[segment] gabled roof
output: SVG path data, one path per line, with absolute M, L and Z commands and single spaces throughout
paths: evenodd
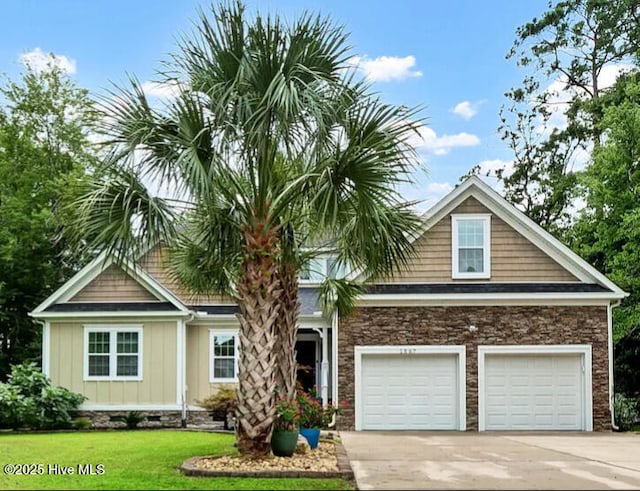
M 30 315 L 37 318 L 47 316 L 46 311 L 55 304 L 66 303 L 111 265 L 115 264 L 114 257 L 101 253 L 69 280 L 34 309 Z M 176 310 L 180 312 L 189 312 L 189 310 L 179 299 L 152 277 L 140 268 L 128 261 L 124 261 L 121 265 L 122 270 L 129 275 L 161 302 L 171 306 L 171 310 Z
M 438 202 L 423 215 L 424 225 L 420 231 L 412 239 L 416 240 L 468 198 L 473 197 L 524 237 L 571 273 L 583 283 L 598 284 L 610 291 L 612 298 L 622 298 L 628 295 L 614 283 L 570 249 L 537 224 L 505 199 L 477 176 L 471 176 Z

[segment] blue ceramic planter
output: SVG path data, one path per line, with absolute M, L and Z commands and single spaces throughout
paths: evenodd
M 299 428 L 299 434 L 306 438 L 307 442 L 308 442 L 311 449 L 317 448 L 319 442 L 320 432 L 320 428 Z

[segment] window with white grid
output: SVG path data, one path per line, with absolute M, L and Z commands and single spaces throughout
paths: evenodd
M 85 326 L 85 357 L 84 380 L 142 380 L 142 327 L 136 326 L 124 326 L 120 327 L 108 326 Z
M 237 331 L 227 330 L 210 330 L 210 382 L 237 382 L 238 352 L 238 338 Z
M 485 278 L 490 278 L 490 214 L 466 214 L 464 215 L 452 215 L 452 277 L 464 279 Z

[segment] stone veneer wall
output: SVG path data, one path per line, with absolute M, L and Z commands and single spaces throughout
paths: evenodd
M 347 318 L 340 321 L 338 340 L 338 375 L 339 399 L 347 401 L 351 405 L 338 416 L 338 429 L 353 430 L 355 425 L 354 408 L 354 345 L 466 345 L 466 388 L 467 430 L 478 430 L 478 345 L 551 344 L 592 344 L 593 426 L 595 431 L 611 430 L 610 423 L 608 364 L 608 342 L 607 308 L 602 306 L 452 306 L 448 307 L 365 307 L 359 308 Z M 478 329 L 473 334 L 466 328 L 473 323 Z
M 145 416 L 160 416 L 160 421 L 143 421 L 137 426 L 143 428 L 174 427 L 178 428 L 181 427 L 181 411 L 148 410 L 141 410 L 136 412 L 138 412 Z M 80 411 L 77 416 L 90 418 L 93 428 L 124 428 L 124 423 L 120 421 L 112 421 L 112 417 L 126 416 L 130 411 L 117 411 Z M 193 425 L 209 425 L 213 424 L 213 419 L 208 411 L 188 411 L 187 416 L 187 423 Z

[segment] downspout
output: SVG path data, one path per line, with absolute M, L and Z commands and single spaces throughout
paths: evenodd
M 334 405 L 338 404 L 338 365 L 337 361 L 338 347 L 338 314 L 337 309 L 332 315 L 332 356 L 331 364 L 332 368 L 332 404 Z M 335 428 L 336 422 L 336 415 L 333 413 L 332 419 L 329 425 L 330 428 Z
M 614 431 L 618 431 L 619 427 L 615 424 L 614 401 L 615 396 L 614 391 L 614 386 L 613 355 L 613 344 L 612 321 L 612 309 L 615 307 L 620 305 L 621 301 L 618 301 L 611 303 L 611 301 L 607 307 L 608 337 L 609 379 L 609 401 L 611 421 L 611 426 Z

